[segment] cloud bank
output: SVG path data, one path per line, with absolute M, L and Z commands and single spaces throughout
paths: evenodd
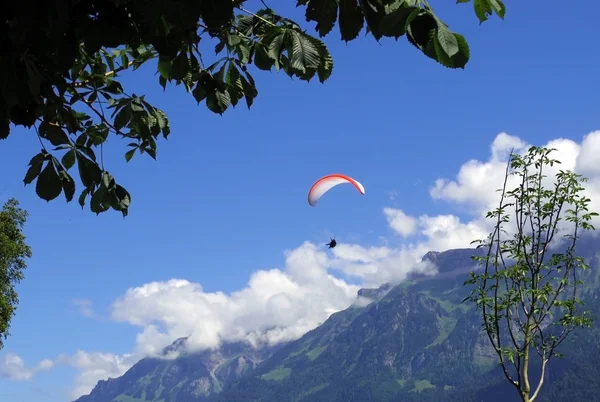
M 190 336 L 188 346 L 198 350 L 216 347 L 223 341 L 245 340 L 254 345 L 273 344 L 298 338 L 324 321 L 333 313 L 352 305 L 365 305 L 368 301 L 357 299 L 357 291 L 363 286 L 377 286 L 384 282 L 399 283 L 412 271 L 435 276 L 436 266 L 420 260 L 426 252 L 469 247 L 472 240 L 486 237 L 494 224 L 485 219 L 485 213 L 496 206 L 498 199 L 497 189 L 502 186 L 509 151 L 525 152 L 529 145 L 525 140 L 501 132 L 491 144 L 489 157 L 487 161 L 470 160 L 463 164 L 454 178 L 438 178 L 429 189 L 429 195 L 434 199 L 468 211 L 466 221 L 453 214 L 410 216 L 400 209 L 384 208 L 382 212 L 390 230 L 402 240 L 402 245 L 398 247 L 339 244 L 330 255 L 317 245 L 307 242 L 294 249 L 285 252 L 285 265 L 281 268 L 255 271 L 243 289 L 230 293 L 204 291 L 202 285 L 177 278 L 162 282 L 153 282 L 129 289 L 111 305 L 111 319 L 139 328 L 135 350 L 125 355 L 80 351 L 70 356 L 63 355 L 51 360 L 45 360 L 29 369 L 18 355 L 8 354 L 0 361 L 0 376 L 18 380 L 29 380 L 39 371 L 47 370 L 58 364 L 73 366 L 79 370 L 72 397 L 89 393 L 98 380 L 121 375 L 141 357 L 155 354 L 179 337 Z M 580 143 L 564 138 L 552 140 L 546 146 L 557 148 L 553 156 L 563 162 L 551 172 L 545 172 L 551 177 L 559 169 L 572 169 L 589 177 L 586 193 L 592 200 L 591 209 L 600 211 L 600 130 L 585 135 Z M 83 314 L 93 315 L 90 303 L 78 301 Z M 358 279 L 360 286 L 352 284 L 342 277 Z M 510 179 L 508 188 L 516 186 L 515 179 Z

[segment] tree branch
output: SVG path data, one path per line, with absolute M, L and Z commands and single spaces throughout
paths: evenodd
M 541 377 L 534 393 L 531 397 L 530 396 L 529 402 L 534 402 L 538 396 L 541 389 L 544 383 L 545 373 L 546 368 L 548 360 L 547 358 L 543 357 L 542 362 Z

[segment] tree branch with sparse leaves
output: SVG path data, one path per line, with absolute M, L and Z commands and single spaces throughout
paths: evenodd
M 465 300 L 475 305 L 481 313 L 484 331 L 497 355 L 505 377 L 517 390 L 523 402 L 532 402 L 537 399 L 542 388 L 547 367 L 552 358 L 560 356 L 557 349 L 575 328 L 591 326 L 590 312 L 581 310 L 582 303 L 578 297 L 578 290 L 582 284 L 576 273 L 589 269 L 583 258 L 576 255 L 576 243 L 584 231 L 595 230 L 590 222 L 597 213 L 588 211 L 590 200 L 582 194 L 586 178 L 571 171 L 561 170 L 555 174 L 552 188 L 545 187 L 546 170 L 561 162 L 549 156 L 555 149 L 531 147 L 524 156 L 511 153 L 507 166 L 498 207 L 487 214 L 487 218 L 495 220 L 495 228 L 487 239 L 474 241 L 487 251 L 486 255 L 473 257 L 483 268 L 481 273 L 471 272 L 471 278 L 464 283 L 474 288 Z M 537 385 L 531 384 L 531 372 L 538 368 L 541 376 Z M 507 189 L 509 176 L 518 177 L 518 186 L 511 190 Z M 564 252 L 550 251 L 551 244 Z

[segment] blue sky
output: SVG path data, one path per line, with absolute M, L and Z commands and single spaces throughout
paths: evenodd
M 334 75 L 325 85 L 295 81 L 280 73 L 254 72 L 260 94 L 250 112 L 242 104 L 221 117 L 198 105 L 181 87 L 170 87 L 164 93 L 156 81 L 153 63 L 122 81 L 130 92 L 145 93 L 149 101 L 166 112 L 171 121 L 172 137 L 159 143 L 158 162 L 137 154 L 129 164 L 124 163 L 124 143 L 113 139 L 105 156 L 108 169 L 132 192 L 133 202 L 127 219 L 111 212 L 97 216 L 61 198 L 48 204 L 35 196 L 34 186 L 22 187 L 28 159 L 39 150 L 34 133 L 18 128 L 0 145 L 1 201 L 15 196 L 30 215 L 25 232 L 34 252 L 23 282 L 18 287 L 20 303 L 1 356 L 16 353 L 29 365 L 82 350 L 124 354 L 134 349 L 139 328 L 110 320 L 111 304 L 129 289 L 150 282 L 178 278 L 201 284 L 206 292 L 230 292 L 243 288 L 254 271 L 284 266 L 284 250 L 296 248 L 306 241 L 322 245 L 332 233 L 339 240 L 369 246 L 381 245 L 381 236 L 396 247 L 403 239 L 394 236 L 381 209 L 395 206 L 410 215 L 449 213 L 448 203 L 430 198 L 429 189 L 438 177 L 453 178 L 461 166 L 470 159 L 488 160 L 491 143 L 501 131 L 538 145 L 562 137 L 579 142 L 585 134 L 600 128 L 597 118 L 599 80 L 597 76 L 598 54 L 592 50 L 597 32 L 595 16 L 600 9 L 591 3 L 584 13 L 577 7 L 538 8 L 533 2 L 509 3 L 505 22 L 495 17 L 479 27 L 471 5 L 434 4 L 437 12 L 453 29 L 468 37 L 472 59 L 465 70 L 448 70 L 422 55 L 405 40 L 384 39 L 380 47 L 370 36 L 344 45 L 336 30 L 325 39 L 335 59 Z M 0 377 L 0 398 L 4 401 L 67 401 L 78 371 L 69 365 L 60 365 L 25 382 Z M 335 188 L 315 209 L 308 206 L 305 196 L 314 179 L 332 172 L 347 173 L 365 184 L 367 195 L 361 198 L 350 186 Z M 79 299 L 91 300 L 97 318 L 84 317 L 72 301 Z M 275 10 L 303 22 L 301 12 L 290 5 Z M 361 280 L 345 277 L 357 285 Z

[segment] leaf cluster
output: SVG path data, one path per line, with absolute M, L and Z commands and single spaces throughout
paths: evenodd
M 15 313 L 19 300 L 15 287 L 24 277 L 23 271 L 26 269 L 26 258 L 30 258 L 32 254 L 30 246 L 26 243 L 26 239 L 23 233 L 23 229 L 27 218 L 27 212 L 19 207 L 18 201 L 14 199 L 10 199 L 5 203 L 0 211 L 0 350 L 3 346 L 3 340 L 9 336 L 10 322 Z
M 251 67 L 265 71 L 280 70 L 289 76 L 308 82 L 316 76 L 323 84 L 333 73 L 333 58 L 323 41 L 309 34 L 295 22 L 278 14 L 269 7 L 253 12 L 244 9 L 245 0 L 222 1 L 218 0 L 121 0 L 74 2 L 52 0 L 42 3 L 26 0 L 1 3 L 0 10 L 6 21 L 0 29 L 0 140 L 9 137 L 11 124 L 35 128 L 41 144 L 41 151 L 31 159 L 24 181 L 26 185 L 34 182 L 37 195 L 48 202 L 63 194 L 69 203 L 76 194 L 82 208 L 90 197 L 90 209 L 97 214 L 112 208 L 127 216 L 132 197 L 104 167 L 103 148 L 109 138 L 118 137 L 127 140 L 126 160 L 130 161 L 137 152 L 157 159 L 157 141 L 170 135 L 169 121 L 164 112 L 148 103 L 144 96 L 128 93 L 119 80 L 121 72 L 137 69 L 150 61 L 156 62 L 159 83 L 165 90 L 168 84 L 183 85 L 198 103 L 204 102 L 209 110 L 220 115 L 243 100 L 250 108 L 259 94 Z M 355 40 L 363 28 L 376 39 L 406 36 L 409 42 L 429 57 L 449 68 L 464 68 L 469 59 L 469 47 L 464 37 L 450 30 L 425 2 L 409 0 L 299 0 L 296 5 L 306 8 L 306 21 L 315 23 L 316 32 L 322 37 L 331 32 L 337 21 L 343 41 Z M 475 11 L 481 22 L 492 12 L 504 17 L 504 5 L 498 0 L 475 0 Z M 78 178 L 72 172 L 76 165 Z

